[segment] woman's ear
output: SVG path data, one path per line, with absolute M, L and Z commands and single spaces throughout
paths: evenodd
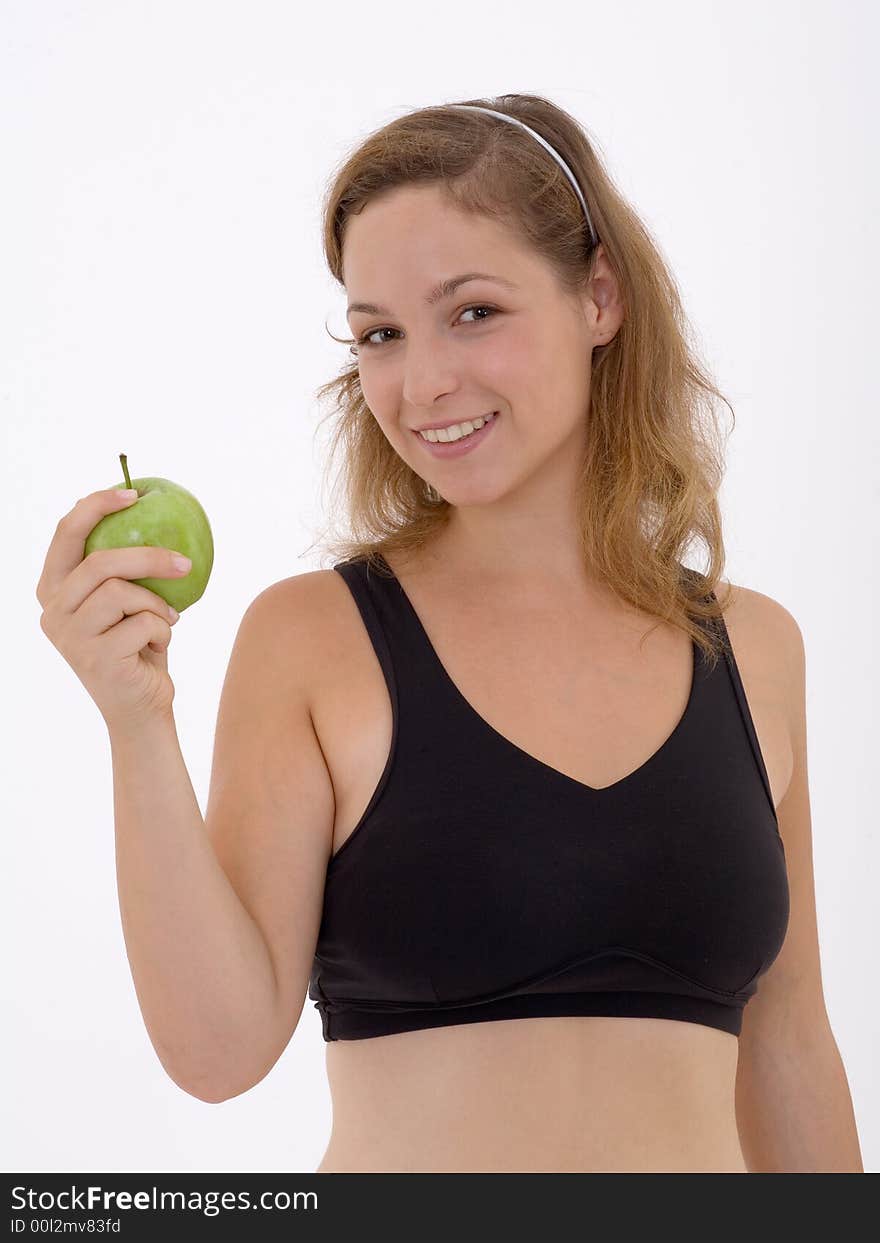
M 613 338 L 624 318 L 624 309 L 618 281 L 615 273 L 605 254 L 603 247 L 599 245 L 593 269 L 593 274 L 588 283 L 585 298 L 585 310 L 596 344 L 605 344 Z

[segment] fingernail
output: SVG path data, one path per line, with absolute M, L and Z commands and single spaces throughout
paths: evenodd
M 188 571 L 191 567 L 191 560 L 187 557 L 179 553 L 175 553 L 172 558 L 175 568 L 184 571 Z
M 139 495 L 136 489 L 117 489 L 115 495 L 125 500 L 134 499 Z

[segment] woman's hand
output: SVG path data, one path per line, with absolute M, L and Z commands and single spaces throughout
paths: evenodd
M 42 630 L 72 668 L 97 705 L 108 727 L 126 726 L 170 711 L 175 689 L 167 670 L 167 651 L 176 614 L 159 595 L 129 580 L 148 577 L 177 579 L 190 571 L 175 568 L 172 550 L 149 546 L 97 550 L 84 558 L 84 546 L 89 533 L 105 515 L 137 502 L 120 497 L 114 488 L 84 496 L 59 522 L 48 550 L 35 595 L 44 609 L 40 621 Z

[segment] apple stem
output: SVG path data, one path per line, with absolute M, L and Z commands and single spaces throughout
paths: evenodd
M 127 455 L 122 452 L 119 456 L 124 476 L 126 488 L 131 489 L 132 487 L 129 473 L 127 465 Z

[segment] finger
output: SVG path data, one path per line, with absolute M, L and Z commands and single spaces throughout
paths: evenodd
M 171 629 L 169 623 L 147 609 L 126 618 L 108 631 L 100 640 L 104 656 L 112 663 L 118 663 L 136 654 L 154 643 L 163 651 L 171 641 Z
M 144 611 L 150 611 L 170 625 L 174 625 L 179 618 L 176 612 L 161 596 L 142 585 L 119 578 L 112 578 L 107 580 L 90 593 L 68 621 L 72 632 L 88 638 L 99 636 L 126 618 Z
M 175 562 L 175 550 L 150 545 L 98 549 L 85 557 L 63 581 L 52 603 L 53 612 L 63 618 L 76 612 L 87 598 L 103 584 L 112 579 L 128 580 L 148 578 L 161 579 L 180 579 L 190 572 L 190 568 L 179 569 Z
M 89 534 L 104 516 L 137 503 L 119 496 L 115 489 L 105 489 L 93 493 L 79 500 L 69 512 L 60 519 L 46 555 L 42 572 L 36 591 L 37 598 L 44 608 L 64 580 L 83 559 L 85 542 Z

